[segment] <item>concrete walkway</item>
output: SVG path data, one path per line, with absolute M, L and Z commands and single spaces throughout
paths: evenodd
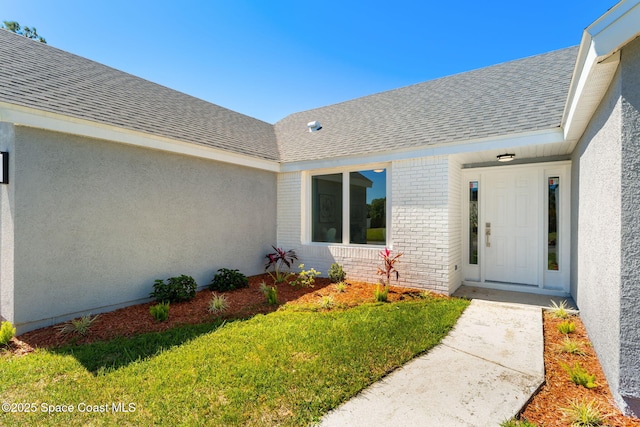
M 447 426 L 490 426 L 495 427 L 520 411 L 544 380 L 542 315 L 540 307 L 489 301 L 473 300 L 458 321 L 455 327 L 441 343 L 429 352 L 403 366 L 324 417 L 320 423 L 321 427 L 394 426 Z

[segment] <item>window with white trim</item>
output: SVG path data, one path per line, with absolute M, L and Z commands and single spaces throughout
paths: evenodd
M 311 242 L 319 242 L 377 245 L 386 246 L 387 202 L 387 169 L 381 168 L 372 170 L 350 171 L 336 173 L 311 175 Z

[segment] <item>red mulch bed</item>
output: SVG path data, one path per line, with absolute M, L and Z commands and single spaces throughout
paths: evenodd
M 544 312 L 544 329 L 546 382 L 525 408 L 521 417 L 545 427 L 569 426 L 562 411 L 572 399 L 594 399 L 600 404 L 607 415 L 606 422 L 608 426 L 640 427 L 640 419 L 623 416 L 615 405 L 598 360 L 590 343 L 584 327 L 578 316 L 570 318 L 577 324 L 576 332 L 571 334 L 571 338 L 584 343 L 582 347 L 587 355 L 579 356 L 559 352 L 557 348 L 565 337 L 557 331 L 557 324 L 561 321 L 548 312 Z M 127 307 L 112 312 L 100 314 L 87 336 L 80 338 L 63 334 L 55 327 L 48 327 L 29 332 L 12 339 L 9 350 L 18 355 L 28 353 L 39 347 L 46 348 L 72 343 L 79 344 L 107 340 L 120 336 L 130 336 L 142 333 L 166 330 L 182 324 L 194 324 L 212 321 L 217 318 L 208 311 L 212 293 L 208 289 L 198 292 L 195 299 L 188 302 L 171 304 L 168 322 L 156 322 L 148 311 L 153 302 Z M 286 283 L 277 285 L 279 305 L 289 303 L 300 304 L 318 304 L 324 296 L 332 295 L 335 305 L 347 307 L 373 301 L 374 284 L 349 281 L 346 291 L 341 293 L 327 278 L 317 278 L 313 288 L 296 288 Z M 249 287 L 225 293 L 230 306 L 222 317 L 229 318 L 245 318 L 260 313 L 267 313 L 277 310 L 278 306 L 268 305 L 259 288 L 262 280 L 271 286 L 273 282 L 267 274 L 249 277 Z M 596 375 L 597 387 L 590 390 L 572 383 L 562 365 L 572 366 L 577 361 L 590 373 Z M 389 293 L 389 302 L 417 298 L 421 292 L 415 289 L 392 286 Z
M 544 311 L 544 337 L 545 383 L 540 390 L 533 398 L 522 413 L 522 417 L 541 426 L 549 427 L 564 426 L 570 426 L 561 408 L 567 408 L 572 400 L 594 400 L 600 405 L 603 414 L 608 415 L 605 419 L 605 425 L 611 426 L 632 427 L 640 427 L 640 419 L 623 416 L 616 406 L 597 357 L 587 335 L 585 327 L 578 316 L 572 316 L 569 320 L 576 324 L 576 331 L 568 335 L 573 340 L 582 343 L 581 347 L 585 354 L 581 356 L 559 351 L 558 347 L 562 344 L 565 336 L 558 331 L 557 326 L 563 320 L 557 318 L 550 312 Z M 573 366 L 577 361 L 589 374 L 595 375 L 598 386 L 592 389 L 576 385 L 570 380 L 569 375 L 563 366 Z
M 260 290 L 260 285 L 263 281 L 271 286 L 273 281 L 268 274 L 249 277 L 249 287 L 223 293 L 227 298 L 229 306 L 222 316 L 215 316 L 209 312 L 209 303 L 212 297 L 212 292 L 208 290 L 198 291 L 194 300 L 170 305 L 169 319 L 164 322 L 158 322 L 149 314 L 149 307 L 157 303 L 152 302 L 126 307 L 110 312 L 100 314 L 92 325 L 88 334 L 82 338 L 72 334 L 62 334 L 56 326 L 47 327 L 32 331 L 11 340 L 10 349 L 16 354 L 28 353 L 39 347 L 44 348 L 57 347 L 68 343 L 84 344 L 96 341 L 102 341 L 121 336 L 130 336 L 148 332 L 164 331 L 179 325 L 204 323 L 213 320 L 217 317 L 230 318 L 244 318 L 260 313 L 264 314 L 277 310 L 278 306 L 290 302 L 305 304 L 319 302 L 322 296 L 332 294 L 336 304 L 351 306 L 373 301 L 373 291 L 376 285 L 350 281 L 346 292 L 339 292 L 328 278 L 316 278 L 313 288 L 298 288 L 286 283 L 276 285 L 278 292 L 278 305 L 269 305 Z M 418 290 L 391 286 L 388 300 L 395 301 L 418 295 Z

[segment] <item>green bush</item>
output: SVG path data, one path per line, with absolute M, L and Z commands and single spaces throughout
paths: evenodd
M 319 276 L 320 272 L 316 271 L 313 267 L 308 270 L 304 270 L 304 264 L 300 264 L 299 267 L 301 271 L 299 272 L 297 277 L 291 284 L 291 286 L 304 288 L 313 287 L 315 282 L 315 277 Z
M 566 335 L 575 332 L 576 326 L 574 322 L 570 322 L 566 320 L 559 323 L 557 327 L 559 332 Z
M 0 327 L 0 346 L 4 346 L 8 344 L 11 339 L 15 336 L 16 332 L 16 328 L 12 324 L 12 323 L 8 321 L 3 321 Z
M 330 267 L 328 271 L 328 276 L 330 280 L 334 283 L 338 283 L 344 281 L 346 277 L 346 273 L 344 272 L 343 268 L 340 264 L 334 263 L 330 266 Z
M 150 307 L 149 311 L 152 316 L 156 321 L 161 322 L 166 321 L 169 316 L 169 311 L 170 305 L 167 301 L 166 303 L 160 303 L 156 305 Z
M 249 282 L 247 277 L 236 269 L 220 268 L 209 285 L 209 289 L 213 291 L 218 291 L 222 292 L 247 287 Z
M 590 389 L 597 387 L 597 384 L 595 380 L 595 375 L 590 374 L 577 362 L 571 367 L 564 365 L 563 367 L 568 373 L 572 382 L 577 385 Z
M 265 282 L 260 283 L 260 291 L 262 292 L 266 299 L 268 304 L 273 305 L 278 305 L 277 289 L 275 286 L 271 287 L 272 286 L 267 286 Z
M 379 283 L 374 291 L 374 300 L 377 302 L 387 302 L 388 300 L 389 286 L 381 286 Z
M 197 284 L 192 276 L 180 275 L 182 276 L 168 278 L 166 283 L 162 280 L 156 280 L 153 286 L 154 290 L 150 295 L 159 302 L 179 302 L 191 300 L 195 297 L 196 293 Z

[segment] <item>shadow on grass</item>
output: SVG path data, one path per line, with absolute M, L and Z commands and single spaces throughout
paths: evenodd
M 75 358 L 90 372 L 96 375 L 107 373 L 126 366 L 134 362 L 156 356 L 174 347 L 179 346 L 200 336 L 216 330 L 231 322 L 243 320 L 220 320 L 210 323 L 180 326 L 161 332 L 152 332 L 130 337 L 119 337 L 112 340 L 81 345 L 69 345 L 49 350 L 53 353 L 61 355 L 69 355 Z

